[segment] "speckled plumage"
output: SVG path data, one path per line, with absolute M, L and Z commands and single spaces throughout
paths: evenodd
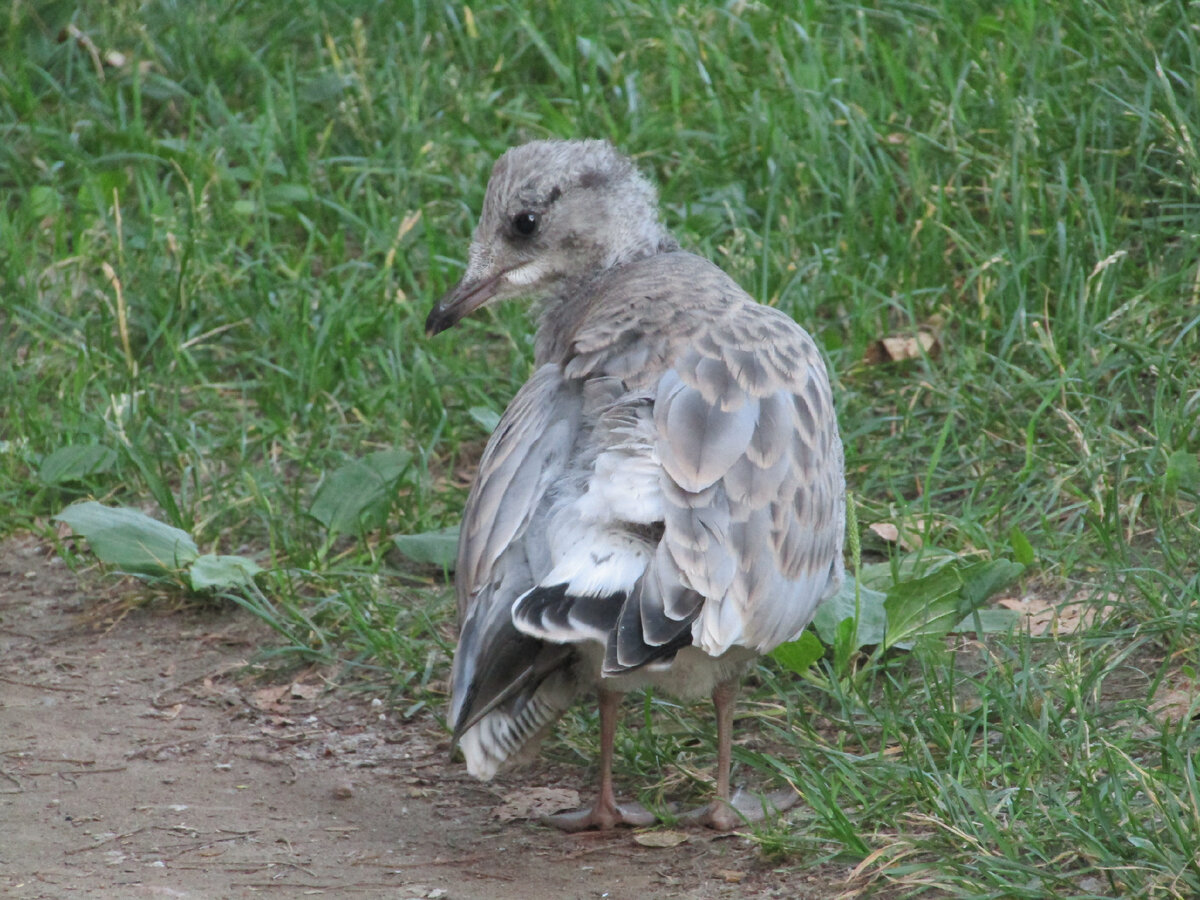
M 456 575 L 461 632 L 454 663 L 451 719 L 471 772 L 483 779 L 527 756 L 579 692 L 595 687 L 604 695 L 650 684 L 679 696 L 694 696 L 733 684 L 748 660 L 798 636 L 843 577 L 844 488 L 842 452 L 827 373 L 811 337 L 785 314 L 758 304 L 712 263 L 681 250 L 658 221 L 654 191 L 629 162 L 604 142 L 533 143 L 507 152 L 493 171 L 463 281 L 430 313 L 429 330 L 440 331 L 483 304 L 521 294 L 543 300 L 536 345 L 536 370 L 511 403 L 489 441 L 464 513 Z M 532 237 L 514 232 L 515 217 L 532 213 L 538 225 Z

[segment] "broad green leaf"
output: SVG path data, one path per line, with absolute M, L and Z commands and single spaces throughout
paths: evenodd
M 1172 453 L 1168 459 L 1164 482 L 1164 486 L 1168 494 L 1176 494 L 1180 488 L 1188 490 L 1200 490 L 1200 461 L 1197 454 L 1181 449 Z
M 386 450 L 376 452 L 342 466 L 325 478 L 314 496 L 309 512 L 333 534 L 357 533 L 361 531 L 381 527 L 398 479 L 408 469 L 412 455 L 402 450 Z
M 61 448 L 47 455 L 42 461 L 38 474 L 39 480 L 48 485 L 56 485 L 81 480 L 91 475 L 103 473 L 111 469 L 117 458 L 117 454 L 110 448 L 96 444 L 79 444 Z
M 195 559 L 189 569 L 188 575 L 192 589 L 198 591 L 208 589 L 224 589 L 244 585 L 252 581 L 254 576 L 262 571 L 261 567 L 251 559 L 242 556 L 205 554 Z
M 945 636 L 961 618 L 959 594 L 963 584 L 958 570 L 948 567 L 921 578 L 896 584 L 889 589 L 884 604 L 888 619 L 887 631 L 884 643 L 887 648 L 898 646 L 907 649 L 918 639 Z
M 292 205 L 311 201 L 314 197 L 313 189 L 306 185 L 289 183 L 269 186 L 263 192 L 268 205 L 275 207 Z
M 75 533 L 84 537 L 97 557 L 107 564 L 126 572 L 158 576 L 174 574 L 187 567 L 199 554 L 197 546 L 186 532 L 158 521 L 138 511 L 126 508 L 108 507 L 92 500 L 67 507 L 54 518 L 67 524 Z
M 813 621 L 813 626 L 824 643 L 831 646 L 837 641 L 838 629 L 842 622 L 855 617 L 855 582 L 853 576 L 848 574 L 838 592 L 819 606 Z M 858 627 L 854 649 L 866 645 L 877 644 L 883 642 L 887 621 L 887 616 L 884 609 L 885 593 L 860 584 Z
M 37 218 L 45 218 L 55 215 L 61 211 L 62 205 L 61 197 L 56 189 L 47 185 L 34 185 L 28 189 L 27 198 L 30 212 Z
M 490 434 L 493 432 L 499 423 L 501 417 L 499 413 L 487 407 L 479 406 L 475 406 L 468 409 L 468 415 L 486 431 Z
M 867 564 L 862 566 L 859 573 L 860 583 L 867 587 L 887 593 L 894 583 L 913 580 L 915 572 L 919 569 L 926 574 L 956 564 L 958 559 L 958 555 L 941 547 L 927 546 L 903 555 L 894 561 Z
M 1009 535 L 1010 543 L 1013 549 L 1015 561 L 1024 566 L 1030 566 L 1034 564 L 1036 557 L 1032 544 L 1021 530 L 1014 525 L 1010 530 Z
M 845 673 L 851 658 L 860 645 L 857 641 L 856 622 L 852 617 L 845 619 L 839 623 L 833 648 L 834 654 L 834 670 L 838 673 Z
M 824 647 L 820 639 L 811 631 L 805 630 L 798 639 L 778 646 L 770 654 L 773 659 L 786 669 L 801 675 L 815 662 L 824 655 Z
M 976 609 L 966 615 L 950 632 L 956 633 L 971 632 L 979 634 L 1001 634 L 1008 633 L 1018 626 L 1022 616 L 1018 611 L 999 607 Z
M 998 591 L 1018 578 L 1024 570 L 1024 565 L 1003 559 L 995 559 L 970 565 L 958 571 L 963 583 L 961 594 L 963 604 L 959 611 L 963 613 L 981 606 Z
M 859 583 L 865 587 L 885 592 L 895 581 L 892 566 L 887 562 L 864 564 L 859 571 Z M 850 575 L 846 580 L 851 581 Z
M 400 553 L 414 562 L 438 566 L 453 571 L 456 562 L 459 528 L 455 526 L 440 530 L 410 535 L 397 535 L 393 537 L 393 542 Z

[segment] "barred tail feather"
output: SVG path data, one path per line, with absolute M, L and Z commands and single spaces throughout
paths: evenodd
M 470 775 L 489 782 L 500 770 L 520 765 L 534 756 L 541 742 L 573 700 L 578 690 L 578 682 L 569 671 L 559 671 L 546 678 L 531 692 L 518 694 L 487 713 L 461 735 L 459 741 Z

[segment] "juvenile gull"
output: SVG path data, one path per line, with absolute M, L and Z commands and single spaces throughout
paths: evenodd
M 610 774 L 620 696 L 647 684 L 681 699 L 712 695 L 718 727 L 717 797 L 690 819 L 724 830 L 764 813 L 761 800 L 730 796 L 729 772 L 734 698 L 741 673 L 756 656 L 798 636 L 843 579 L 844 486 L 843 456 L 827 372 L 810 334 L 781 312 L 757 303 L 711 262 L 684 251 L 659 222 L 655 191 L 628 160 L 603 141 L 540 141 L 509 150 L 494 165 L 463 278 L 428 314 L 427 333 L 438 334 L 484 305 L 519 296 L 542 301 L 535 347 L 536 369 L 508 407 L 484 451 L 462 522 L 456 576 L 460 636 L 454 659 L 450 720 L 470 773 L 484 780 L 529 756 L 577 695 L 594 687 L 599 696 L 601 752 L 599 793 L 592 807 L 550 818 L 564 830 L 650 824 L 655 817 L 638 804 L 617 804 Z

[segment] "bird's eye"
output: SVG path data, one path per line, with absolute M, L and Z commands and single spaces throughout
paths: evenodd
M 515 231 L 520 235 L 524 237 L 530 237 L 536 232 L 539 222 L 539 218 L 537 214 L 531 211 L 522 211 L 513 216 L 512 221 L 512 225 Z

